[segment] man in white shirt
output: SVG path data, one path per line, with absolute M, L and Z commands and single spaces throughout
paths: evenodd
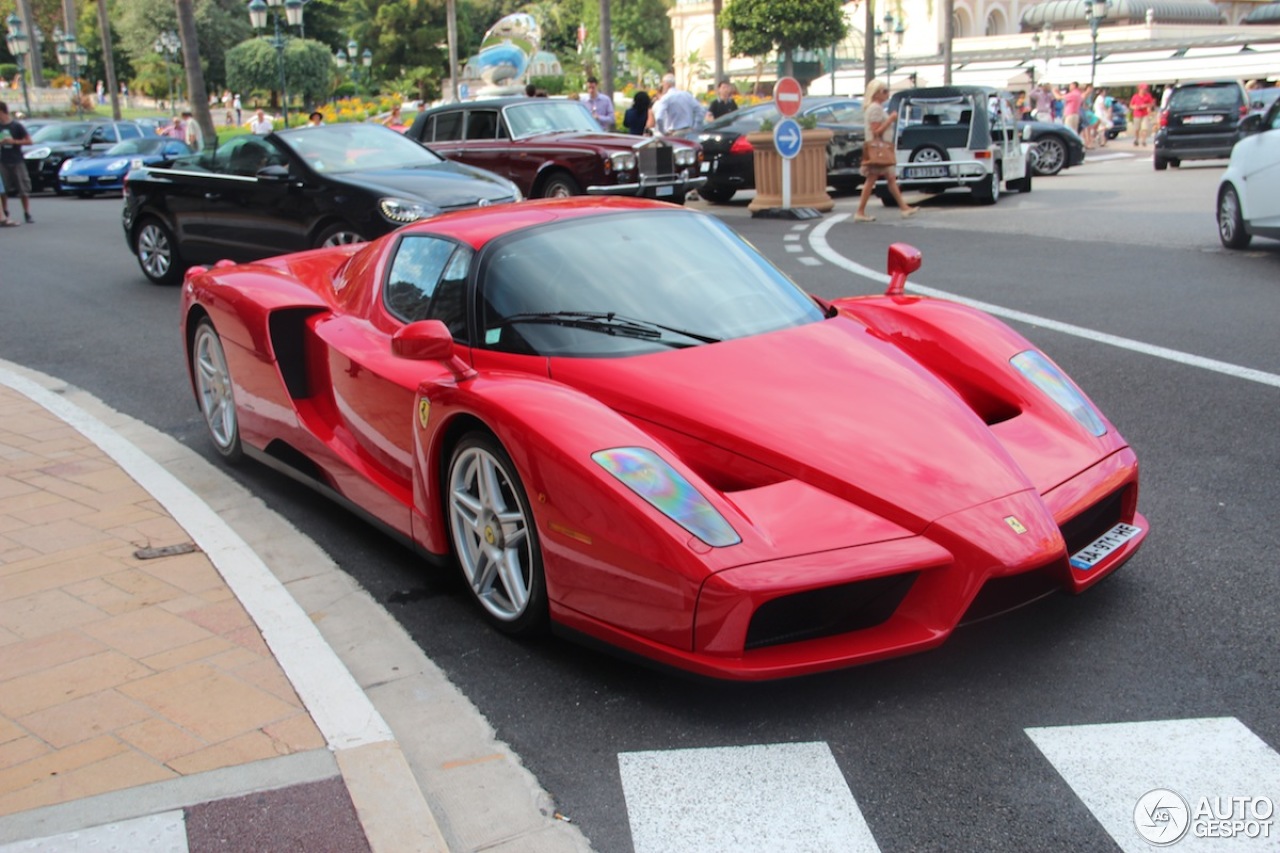
M 272 132 L 274 128 L 273 121 L 266 117 L 262 108 L 258 108 L 255 113 L 255 117 L 250 120 L 249 128 L 251 132 L 256 135 L 266 135 Z
M 653 108 L 652 115 L 656 135 L 673 135 L 692 129 L 700 125 L 704 109 L 693 95 L 677 88 L 674 74 L 666 74 L 662 80 L 661 93 Z

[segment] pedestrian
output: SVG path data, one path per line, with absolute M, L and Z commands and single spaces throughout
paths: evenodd
M 233 98 L 233 108 L 235 115 L 235 122 L 236 126 L 240 126 L 242 123 L 242 103 L 240 94 L 235 94 Z
M 1031 93 L 1031 106 L 1033 117 L 1038 121 L 1049 123 L 1053 121 L 1053 105 L 1055 94 L 1049 83 L 1043 82 Z
M 404 123 L 401 113 L 401 107 L 398 105 L 392 107 L 390 114 L 380 122 L 385 126 L 397 129 L 403 127 Z
M 1134 129 L 1134 146 L 1146 146 L 1147 138 L 1151 131 L 1151 115 L 1155 104 L 1155 100 L 1147 83 L 1141 83 L 1129 103 L 1130 115 Z
M 675 74 L 668 73 L 663 77 L 659 96 L 651 112 L 651 125 L 655 135 L 675 135 L 700 127 L 704 112 L 703 107 L 692 94 L 677 88 Z
M 587 96 L 584 101 L 589 111 L 603 132 L 611 132 L 615 125 L 615 117 L 613 103 L 609 96 L 599 90 L 598 78 L 591 76 L 587 78 Z
M 1098 119 L 1098 126 L 1096 136 L 1096 141 L 1099 147 L 1106 147 L 1108 140 L 1108 136 L 1112 123 L 1112 100 L 1107 94 L 1107 89 L 1099 89 L 1093 103 L 1093 111 Z
M 255 112 L 255 116 L 249 121 L 249 128 L 250 132 L 256 135 L 264 136 L 271 133 L 274 128 L 274 123 L 272 119 L 266 117 L 263 108 L 258 108 Z
M 1083 96 L 1078 83 L 1074 81 L 1070 83 L 1068 91 L 1062 95 L 1063 107 L 1063 123 L 1075 132 L 1080 132 L 1080 118 Z
M 896 111 L 886 113 L 884 106 L 889 97 L 888 85 L 882 80 L 877 78 L 867 85 L 864 94 L 864 118 L 865 135 L 868 140 L 875 139 L 895 146 L 898 115 Z M 859 169 L 864 179 L 857 211 L 854 216 L 855 222 L 874 222 L 876 217 L 866 214 L 866 206 L 878 181 L 884 180 L 900 211 L 902 218 L 908 218 L 919 212 L 919 208 L 908 205 L 903 198 L 896 179 L 896 165 L 874 165 L 864 162 Z
M 716 119 L 738 109 L 738 105 L 733 97 L 733 86 L 727 78 L 721 78 L 717 88 L 717 98 L 710 103 L 706 117 L 707 122 Z
M 127 84 L 122 81 L 119 85 L 121 98 L 122 99 L 124 108 L 130 108 L 129 93 Z
M 194 151 L 199 151 L 203 149 L 203 133 L 199 123 L 195 120 L 191 111 L 183 111 L 182 116 L 184 130 L 183 141 Z
M 318 111 L 314 111 L 309 114 L 307 126 L 310 127 L 319 127 L 324 125 L 323 114 Z
M 644 135 L 645 130 L 649 123 L 652 100 L 648 92 L 642 89 L 635 93 L 632 106 L 624 114 L 624 126 L 627 132 L 632 135 Z
M 101 105 L 106 103 L 105 94 L 105 85 L 103 81 L 99 80 L 96 85 L 97 104 Z
M 33 144 L 25 127 L 19 122 L 13 119 L 5 102 L 0 102 L 0 183 L 4 185 L 6 198 L 9 190 L 16 190 L 23 208 L 25 222 L 29 224 L 35 223 L 30 211 L 30 199 L 31 185 L 22 151 L 23 146 Z M 5 219 L 8 219 L 7 204 L 6 200 Z

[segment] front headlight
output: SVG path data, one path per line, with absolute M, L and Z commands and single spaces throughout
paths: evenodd
M 28 150 L 23 155 L 25 159 L 38 160 L 42 160 L 46 158 L 52 153 L 52 149 L 46 146 Z
M 117 172 L 125 170 L 130 166 L 131 160 L 126 158 L 113 161 L 106 166 L 106 171 L 111 172 Z
M 73 160 L 69 159 L 62 162 L 59 168 L 59 174 L 64 173 L 73 165 Z
M 437 214 L 438 210 L 416 201 L 393 197 L 384 197 L 379 200 L 378 207 L 382 215 L 390 221 L 399 224 L 408 224 L 424 218 L 428 218 Z
M 514 202 L 519 202 L 525 199 L 519 187 L 515 183 L 511 183 L 510 185 Z
M 1065 374 L 1038 351 L 1028 350 L 1016 355 L 1010 360 L 1012 365 L 1037 387 L 1072 416 L 1094 436 L 1103 436 L 1107 431 L 1101 415 L 1068 378 Z
M 637 164 L 636 155 L 632 152 L 618 152 L 610 155 L 609 159 L 611 167 L 615 171 L 630 171 L 635 169 Z
M 674 147 L 674 162 L 676 166 L 691 166 L 695 164 L 697 159 L 697 154 L 696 150 L 690 147 L 682 147 Z
M 592 454 L 592 459 L 649 504 L 693 535 L 712 547 L 724 547 L 741 543 L 741 538 L 704 496 L 699 493 L 687 479 L 652 451 L 637 447 L 626 447 L 598 451 Z

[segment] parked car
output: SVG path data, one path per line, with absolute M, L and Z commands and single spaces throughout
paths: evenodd
M 1111 112 L 1111 123 L 1106 132 L 1106 139 L 1111 140 L 1116 139 L 1128 130 L 1128 109 L 1121 99 L 1115 98 L 1112 105 Z
M 136 122 L 124 121 L 97 120 L 61 122 L 43 127 L 32 137 L 32 144 L 25 147 L 23 153 L 33 192 L 51 189 L 61 195 L 58 177 L 63 161 L 86 152 L 101 152 L 123 140 L 140 138 L 151 134 Z
M 85 153 L 64 161 L 57 176 L 61 192 L 74 193 L 83 198 L 107 191 L 118 193 L 122 191 L 125 177 L 130 169 L 146 165 L 153 165 L 192 153 L 191 148 L 181 140 L 156 136 L 147 136 L 123 141 L 100 153 Z
M 512 180 L 528 198 L 565 197 L 583 194 L 640 196 L 682 204 L 688 192 L 702 186 L 706 179 L 698 175 L 698 148 L 694 143 L 677 139 L 650 139 L 602 131 L 583 103 L 565 99 L 535 98 L 505 98 L 451 104 L 420 112 L 406 134 L 449 159 L 486 169 Z
M 899 184 L 902 189 L 941 192 L 951 188 L 966 188 L 978 204 L 996 204 L 1003 185 L 1024 192 L 1030 192 L 1033 172 L 1028 143 L 1024 143 L 1011 105 L 998 89 L 976 86 L 952 86 L 908 89 L 892 95 L 887 111 L 898 113 L 897 170 Z M 886 205 L 896 205 L 886 187 L 877 187 L 877 194 Z
M 393 130 L 375 124 L 347 123 L 316 127 L 301 127 L 264 136 L 236 136 L 222 146 L 153 166 L 144 165 L 127 173 L 123 222 L 126 242 L 148 278 L 157 283 L 177 283 L 188 265 L 222 260 L 246 261 L 293 251 L 364 241 L 387 233 L 400 226 L 447 211 L 520 200 L 520 191 L 509 181 L 486 171 L 447 161 Z
M 1170 166 L 1178 167 L 1183 160 L 1228 158 L 1237 139 L 1239 123 L 1249 111 L 1249 98 L 1242 84 L 1235 80 L 1176 84 L 1165 107 L 1159 114 L 1153 149 L 1154 170 L 1161 171 Z
M 1064 124 L 1034 120 L 1018 120 L 1017 127 L 1019 138 L 1030 140 L 1031 146 L 1029 153 L 1033 173 L 1037 176 L 1053 176 L 1065 169 L 1083 164 L 1086 157 L 1085 145 L 1080 135 Z
M 1268 111 L 1270 107 L 1280 96 L 1280 87 L 1269 87 L 1247 91 L 1249 96 L 1249 111 L 1237 130 L 1237 140 L 1262 128 L 1262 118 Z M 1247 121 L 1253 116 L 1257 116 L 1259 121 L 1253 122 Z
M 766 124 L 775 125 L 782 117 L 772 102 L 739 109 L 684 135 L 700 145 L 702 150 L 701 172 L 708 182 L 697 191 L 700 197 L 712 203 L 726 203 L 740 190 L 755 189 L 754 152 L 746 136 L 761 130 Z M 861 99 L 846 97 L 806 97 L 798 115 L 815 118 L 818 127 L 831 130 L 834 134 L 827 151 L 828 183 L 835 188 L 848 191 L 857 189 L 863 180 L 859 171 L 865 134 Z
M 1228 165 L 1220 181 L 1217 197 L 1217 220 L 1220 239 L 1225 248 L 1244 249 L 1255 235 L 1280 240 L 1280 100 L 1273 98 L 1266 112 L 1249 116 L 1241 124 L 1245 134 L 1233 147 Z
M 675 667 L 720 679 L 763 680 L 845 667 L 933 648 L 998 597 L 1007 608 L 1057 589 L 1078 594 L 1110 575 L 1137 552 L 1149 528 L 1138 507 L 1140 469 L 1127 442 L 1058 366 L 1016 331 L 973 307 L 904 294 L 905 279 L 922 264 L 919 251 L 899 243 L 889 248 L 887 293 L 827 301 L 807 295 L 718 218 L 644 199 L 577 198 L 445 214 L 368 243 L 189 273 L 182 291 L 182 331 L 191 384 L 214 450 L 226 460 L 259 459 L 374 519 L 431 563 L 458 568 L 479 613 L 498 631 L 527 637 L 555 627 Z

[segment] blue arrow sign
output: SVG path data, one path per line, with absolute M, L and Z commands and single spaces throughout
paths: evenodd
M 776 149 L 782 158 L 790 160 L 797 156 L 801 148 L 802 137 L 800 127 L 797 122 L 790 118 L 784 118 L 778 122 L 774 129 L 773 138 Z

